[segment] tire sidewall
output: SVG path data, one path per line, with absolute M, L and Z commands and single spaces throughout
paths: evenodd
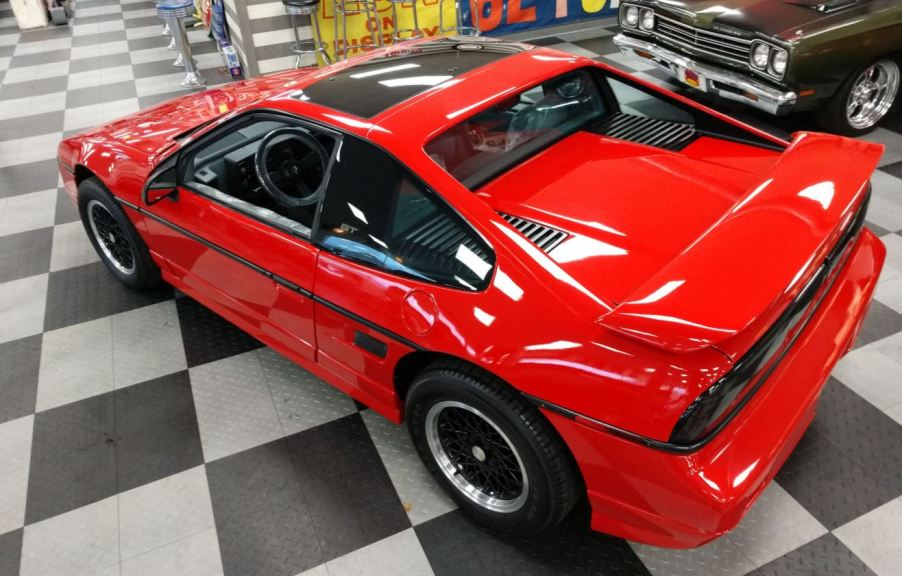
M 125 213 L 106 188 L 94 178 L 89 178 L 80 183 L 78 187 L 78 210 L 86 233 L 100 259 L 109 271 L 123 284 L 130 288 L 137 289 L 149 288 L 157 285 L 160 281 L 159 269 L 152 260 L 144 243 Z M 132 251 L 135 262 L 135 270 L 129 274 L 124 273 L 113 265 L 101 248 L 91 226 L 88 210 L 88 205 L 93 199 L 104 206 L 126 236 Z
M 849 137 L 860 137 L 872 132 L 890 115 L 899 111 L 902 91 L 902 87 L 897 91 L 893 104 L 883 118 L 871 127 L 864 129 L 854 128 L 848 121 L 846 110 L 848 98 L 859 76 L 872 65 L 884 60 L 895 62 L 902 71 L 902 62 L 899 57 L 889 56 L 877 58 L 858 68 L 845 80 L 825 107 L 817 112 L 816 116 L 821 127 L 834 133 Z
M 407 423 L 414 445 L 427 468 L 462 510 L 482 524 L 508 532 L 527 534 L 537 533 L 549 527 L 553 516 L 551 482 L 540 453 L 529 440 L 529 430 L 517 416 L 508 409 L 498 398 L 484 393 L 464 378 L 449 372 L 437 371 L 424 374 L 412 386 L 407 399 Z M 426 440 L 426 414 L 433 405 L 444 400 L 454 400 L 468 405 L 480 411 L 504 432 L 520 456 L 529 481 L 527 501 L 518 510 L 506 513 L 487 510 L 459 491 L 447 478 L 436 462 Z

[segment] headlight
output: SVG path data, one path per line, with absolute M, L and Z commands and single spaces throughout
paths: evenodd
M 637 26 L 639 19 L 639 9 L 635 6 L 630 5 L 625 7 L 623 11 L 622 23 L 629 27 L 634 28 Z
M 782 77 L 786 70 L 788 58 L 788 54 L 785 50 L 777 48 L 772 49 L 771 64 L 771 70 L 777 77 Z
M 654 27 L 655 17 L 654 10 L 647 8 L 641 9 L 641 14 L 640 27 L 644 30 L 648 31 L 652 31 Z
M 766 44 L 760 42 L 755 44 L 752 51 L 750 60 L 752 66 L 760 70 L 766 70 L 768 65 L 770 54 L 770 47 Z

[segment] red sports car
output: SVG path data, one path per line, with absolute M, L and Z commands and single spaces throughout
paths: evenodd
M 886 255 L 880 240 L 862 225 L 880 145 L 803 132 L 786 141 L 591 60 L 549 49 L 482 38 L 444 38 L 407 43 L 322 69 L 292 71 L 179 98 L 60 143 L 60 172 L 91 240 L 112 274 L 133 289 L 168 282 L 307 369 L 395 422 L 405 420 L 422 461 L 469 515 L 494 528 L 531 534 L 553 527 L 586 495 L 594 529 L 661 546 L 692 547 L 734 528 L 784 461 L 813 417 L 820 391 L 837 360 L 853 345 Z

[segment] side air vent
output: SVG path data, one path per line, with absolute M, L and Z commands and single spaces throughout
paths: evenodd
M 536 222 L 501 212 L 498 213 L 515 228 L 546 253 L 552 250 L 568 237 L 567 233 L 544 225 Z
M 693 124 L 663 120 L 623 113 L 618 113 L 610 118 L 599 128 L 598 132 L 611 137 L 666 149 L 671 150 L 681 150 L 695 139 L 697 133 Z

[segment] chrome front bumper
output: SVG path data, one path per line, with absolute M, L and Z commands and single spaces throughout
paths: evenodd
M 613 41 L 624 53 L 637 55 L 655 64 L 679 80 L 679 68 L 692 70 L 702 75 L 707 81 L 706 93 L 711 93 L 723 98 L 739 102 L 775 115 L 787 114 L 794 107 L 798 96 L 793 92 L 784 92 L 754 78 L 698 62 L 693 59 L 650 42 L 620 34 L 616 35 Z

